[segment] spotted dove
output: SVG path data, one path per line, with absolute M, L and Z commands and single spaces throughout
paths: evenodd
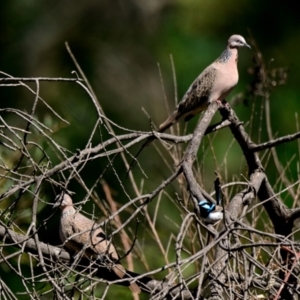
M 93 221 L 89 219 L 75 210 L 71 197 L 67 193 L 63 193 L 58 196 L 54 206 L 61 208 L 61 214 L 59 230 L 59 236 L 65 247 L 73 252 L 78 253 L 82 251 L 84 256 L 95 260 L 104 256 L 111 266 L 112 271 L 120 278 L 124 277 L 126 273 L 125 269 L 119 262 L 119 257 L 113 244 L 107 239 L 105 234 L 101 228 Z M 136 283 L 130 283 L 129 288 L 136 293 L 140 293 L 140 289 Z
M 229 39 L 226 49 L 223 52 L 213 63 L 204 69 L 200 75 L 196 78 L 187 91 L 178 105 L 176 109 L 159 127 L 158 132 L 162 133 L 170 127 L 180 119 L 189 120 L 202 111 L 205 110 L 212 101 L 221 101 L 225 99 L 238 82 L 238 71 L 237 67 L 238 55 L 238 48 L 246 46 L 246 47 L 250 48 L 243 37 L 240 35 L 232 35 Z M 137 157 L 144 147 L 150 144 L 154 139 L 153 137 L 149 137 L 136 155 L 134 160 L 129 170 L 133 167 Z

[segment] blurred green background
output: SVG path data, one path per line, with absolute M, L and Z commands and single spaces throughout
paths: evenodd
M 175 106 L 174 85 L 170 54 L 173 58 L 176 71 L 178 100 L 180 100 L 190 84 L 201 71 L 221 54 L 231 34 L 242 34 L 248 42 L 251 33 L 262 53 L 266 64 L 272 67 L 286 67 L 290 70 L 287 85 L 277 87 L 270 97 L 272 133 L 281 136 L 297 131 L 296 113 L 298 113 L 300 56 L 300 24 L 298 2 L 290 1 L 283 6 L 282 1 L 234 0 L 223 1 L 219 0 L 170 0 L 72 1 L 68 0 L 38 1 L 0 1 L 0 70 L 16 77 L 72 77 L 71 72 L 76 69 L 65 47 L 66 40 L 91 84 L 107 116 L 121 126 L 136 130 L 150 130 L 149 120 L 142 110 L 146 110 L 156 126 L 165 120 L 168 114 L 165 104 L 158 66 L 160 64 L 168 105 L 172 111 Z M 83 90 L 71 83 L 41 83 L 41 96 L 62 116 L 69 122 L 70 127 L 57 120 L 45 106 L 39 104 L 36 114 L 40 121 L 46 122 L 55 132 L 51 137 L 72 151 L 85 148 L 97 118 L 95 108 Z M 234 109 L 246 126 L 251 118 L 251 136 L 254 142 L 267 141 L 263 99 L 248 99 L 248 105 L 235 102 Z M 215 152 L 222 169 L 225 165 L 227 180 L 246 172 L 242 153 L 235 144 L 231 149 L 224 163 L 223 156 L 232 141 L 231 135 L 224 129 L 215 140 Z M 145 179 L 144 192 L 148 192 L 171 174 L 151 145 L 140 157 L 140 163 L 146 169 L 149 179 Z M 22 110 L 30 111 L 35 97 L 23 88 L 0 88 L 0 107 L 15 107 Z M 239 59 L 240 81 L 227 100 L 241 93 L 245 93 L 253 79 L 248 71 L 251 67 L 254 50 L 241 49 Z M 281 164 L 288 167 L 287 176 L 292 182 L 298 178 L 298 151 L 297 142 L 277 147 Z M 90 188 L 106 165 L 108 160 L 102 159 L 88 165 L 81 174 Z M 207 155 L 201 181 L 208 190 L 212 191 L 215 166 L 212 156 Z M 127 201 L 112 169 L 107 169 L 103 177 L 116 192 L 115 200 L 121 203 Z M 280 174 L 270 159 L 266 159 L 268 163 L 266 170 L 271 181 L 279 191 L 283 187 L 277 180 Z M 125 168 L 120 159 L 115 162 L 126 190 L 133 195 L 129 182 L 124 182 Z M 165 230 L 162 234 L 169 235 L 172 225 L 162 217 L 161 221 Z M 197 122 L 197 118 L 188 124 L 187 132 L 191 133 Z M 133 171 L 138 181 L 144 177 L 138 168 Z M 58 244 L 58 237 L 47 236 L 48 241 Z M 174 185 L 169 190 L 171 197 L 179 189 Z M 93 141 L 93 146 L 99 143 L 101 139 L 100 133 Z M 70 189 L 83 194 L 73 182 Z M 171 217 L 179 222 L 179 217 L 175 211 Z M 291 166 L 287 163 L 295 153 Z M 138 150 L 137 146 L 132 151 L 133 155 Z M 59 161 L 53 156 L 53 163 Z M 6 118 L 10 120 L 11 116 L 7 113 Z M 42 213 L 49 214 L 46 208 Z M 217 113 L 216 121 L 221 119 Z M 291 206 L 292 199 L 286 203 Z M 102 132 L 105 138 L 108 133 Z M 98 193 L 103 197 L 99 188 Z

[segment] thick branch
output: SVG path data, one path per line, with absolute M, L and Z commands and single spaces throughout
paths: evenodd
M 213 117 L 216 112 L 218 107 L 216 102 L 212 102 L 204 113 L 203 116 L 198 123 L 194 131 L 192 140 L 190 142 L 186 150 L 182 163 L 182 169 L 185 177 L 188 184 L 188 187 L 192 195 L 196 198 L 198 202 L 205 198 L 204 197 L 200 189 L 198 184 L 195 179 L 192 169 L 193 164 L 196 158 L 199 147 L 207 129 Z

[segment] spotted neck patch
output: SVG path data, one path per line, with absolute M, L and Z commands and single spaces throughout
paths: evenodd
M 216 62 L 221 63 L 225 63 L 229 60 L 232 55 L 232 52 L 230 50 L 226 49 L 225 49 L 218 59 L 217 58 Z
M 61 217 L 62 219 L 72 214 L 75 214 L 76 210 L 75 212 L 74 208 L 72 208 L 62 213 Z

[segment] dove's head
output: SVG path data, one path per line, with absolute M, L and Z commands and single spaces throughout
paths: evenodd
M 247 43 L 244 38 L 240 35 L 235 34 L 230 37 L 228 41 L 228 47 L 230 48 L 234 48 L 247 47 L 251 49 L 250 45 L 248 44 Z
M 73 208 L 73 203 L 71 198 L 68 194 L 64 193 L 60 193 L 55 199 L 54 207 L 58 207 L 63 210 L 65 207 L 72 206 Z

